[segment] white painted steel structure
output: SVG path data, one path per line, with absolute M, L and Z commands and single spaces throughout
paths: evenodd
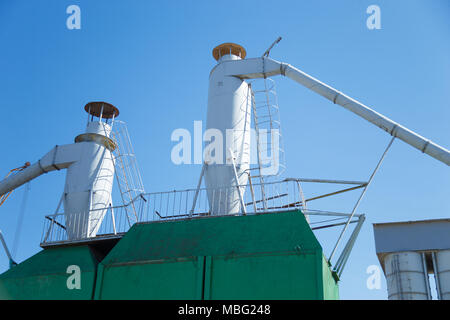
M 429 296 L 429 288 L 427 272 L 420 253 L 414 252 L 395 252 L 387 255 L 384 260 L 385 266 L 385 272 L 387 281 L 388 297 L 389 300 L 427 300 Z
M 224 61 L 221 64 L 224 76 L 236 77 L 240 79 L 246 79 L 263 78 L 278 75 L 283 75 L 289 78 L 324 97 L 361 117 L 410 145 L 444 163 L 450 166 L 450 151 L 421 136 L 405 127 L 395 122 L 383 115 L 373 110 L 356 100 L 351 98 L 337 90 L 316 79 L 300 70 L 286 63 L 279 62 L 267 57 L 249 59 Z
M 207 118 L 206 128 L 212 135 L 222 137 L 223 145 L 218 145 L 216 141 L 211 141 L 205 145 L 205 169 L 204 174 L 210 205 L 210 211 L 213 215 L 218 214 L 218 208 L 226 208 L 227 214 L 235 214 L 244 210 L 241 199 L 245 190 L 237 186 L 247 184 L 248 177 L 247 172 L 250 166 L 250 145 L 252 97 L 251 89 L 246 82 L 236 77 L 226 76 L 225 61 L 234 61 L 242 58 L 235 54 L 229 53 L 219 57 L 217 66 L 211 71 L 209 83 Z M 215 197 L 214 189 L 231 187 L 233 191 L 222 197 Z M 215 152 L 211 152 L 215 145 Z
M 69 239 L 85 235 L 92 238 L 96 235 L 108 206 L 112 205 L 111 195 L 114 178 L 114 159 L 110 148 L 101 143 L 94 141 L 79 142 L 83 144 L 82 157 L 67 168 L 66 180 L 63 198 L 64 210 Z M 87 133 L 109 138 L 111 131 L 111 126 L 103 122 L 89 122 L 85 133 Z M 75 221 L 81 219 L 81 223 Z
M 265 78 L 277 75 L 284 75 L 302 85 L 363 118 L 375 125 L 423 152 L 450 166 L 450 152 L 446 149 L 423 137 L 397 123 L 296 68 L 286 63 L 279 62 L 265 56 L 259 58 L 245 59 L 245 51 L 241 46 L 227 42 L 213 49 L 213 55 L 219 62 L 211 71 L 209 86 L 207 120 L 207 129 L 214 130 L 213 135 L 217 136 L 217 131 L 226 143 L 221 147 L 211 142 L 205 146 L 205 165 L 201 173 L 205 175 L 205 186 L 211 190 L 219 188 L 245 185 L 249 175 L 245 174 L 249 169 L 250 159 L 250 135 L 252 96 L 251 87 L 244 81 L 248 79 Z M 209 197 L 212 215 L 217 207 L 227 207 L 229 214 L 234 214 L 243 210 L 241 201 L 244 190 L 237 189 L 225 199 L 212 199 L 212 193 Z M 209 153 L 212 146 L 216 146 L 216 154 Z M 236 165 L 235 171 L 230 158 L 234 158 Z M 231 140 L 228 132 L 234 132 Z
M 56 170 L 67 169 L 64 192 L 62 197 L 68 238 L 95 237 L 107 208 L 112 205 L 111 200 L 111 194 L 114 177 L 114 160 L 111 152 L 116 146 L 109 137 L 112 128 L 110 124 L 102 122 L 102 118 L 113 118 L 119 111 L 108 103 L 89 103 L 94 110 L 86 109 L 91 115 L 91 120 L 87 123 L 86 133 L 80 135 L 75 138 L 75 143 L 55 147 L 34 164 L 0 182 L 0 194 L 2 195 L 43 174 Z M 98 116 L 99 118 L 94 121 L 94 116 Z M 112 112 L 108 116 L 106 110 Z

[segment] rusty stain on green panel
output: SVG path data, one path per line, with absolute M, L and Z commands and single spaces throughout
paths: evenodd
M 75 299 L 79 300 L 86 299 L 92 299 L 95 282 L 97 262 L 90 250 L 87 246 L 72 246 L 70 247 L 62 247 L 43 250 L 35 255 L 0 275 L 0 299 L 25 299 L 29 300 L 34 299 Z M 67 268 L 71 265 L 79 266 L 81 273 L 80 281 L 81 289 L 68 289 L 67 284 L 67 280 L 72 273 L 67 273 Z

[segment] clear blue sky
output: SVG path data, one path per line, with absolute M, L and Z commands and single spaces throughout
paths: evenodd
M 120 119 L 127 122 L 147 191 L 181 189 L 196 186 L 200 165 L 176 166 L 170 160 L 172 130 L 179 128 L 193 129 L 193 120 L 205 120 L 209 70 L 216 64 L 211 54 L 213 47 L 224 42 L 235 42 L 245 46 L 249 57 L 258 57 L 279 35 L 284 38 L 271 54 L 274 59 L 290 63 L 446 148 L 450 148 L 450 2 L 445 0 L 413 1 L 183 1 L 13 1 L 1 0 L 0 5 L 0 77 L 1 143 L 0 176 L 27 161 L 35 162 L 56 144 L 72 143 L 75 136 L 84 131 L 86 117 L 83 107 L 89 101 L 104 100 L 117 106 L 121 110 Z M 286 176 L 297 177 L 367 180 L 390 138 L 387 134 L 351 113 L 285 78 L 276 77 L 287 164 Z M 372 223 L 448 217 L 450 212 L 450 173 L 447 166 L 399 141 L 395 142 L 358 211 L 368 216 L 342 277 L 340 292 L 342 299 L 386 299 L 386 285 L 383 277 L 381 290 L 366 289 L 367 267 L 378 262 L 375 252 Z M 38 251 L 45 215 L 54 212 L 64 186 L 64 172 L 56 172 L 32 181 L 16 258 L 20 262 Z M 25 188 L 21 186 L 0 209 L 0 226 L 9 245 L 13 245 L 19 212 Z M 81 30 L 68 30 L 66 8 L 73 3 L 81 7 Z M 381 8 L 381 30 L 368 30 L 366 8 L 374 3 Z M 342 201 L 324 203 L 325 208 L 348 213 L 359 193 L 352 193 Z M 2 249 L 0 255 L 0 273 L 7 269 L 8 263 Z M 326 237 L 325 249 L 331 244 Z

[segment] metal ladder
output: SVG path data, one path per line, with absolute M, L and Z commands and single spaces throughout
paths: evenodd
M 256 178 L 260 180 L 261 188 L 261 196 L 264 209 L 267 209 L 267 200 L 264 188 L 264 183 L 275 177 L 279 177 L 284 172 L 285 168 L 284 150 L 282 142 L 280 117 L 277 97 L 275 83 L 271 78 L 255 80 L 249 83 L 252 97 L 252 106 L 254 126 L 256 142 L 256 148 L 257 162 L 255 166 L 251 166 L 250 171 L 256 171 L 256 174 L 249 174 L 250 183 L 252 182 L 252 178 Z M 264 161 L 270 153 L 272 161 L 277 154 L 279 168 L 277 174 L 264 174 L 264 168 L 268 166 Z M 270 140 L 266 137 L 262 140 L 261 133 L 270 133 Z M 274 146 L 274 139 L 278 139 L 278 146 Z
M 113 152 L 116 178 L 123 205 L 131 204 L 130 206 L 126 206 L 127 216 L 130 225 L 132 225 L 128 212 L 130 209 L 136 223 L 140 220 L 139 215 L 139 211 L 134 202 L 135 199 L 145 192 L 141 176 L 128 132 L 127 126 L 124 122 L 115 120 L 111 133 L 111 138 L 117 146 Z

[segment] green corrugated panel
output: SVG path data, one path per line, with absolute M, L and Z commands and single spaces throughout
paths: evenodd
M 325 297 L 322 249 L 301 212 L 286 212 L 248 216 L 207 217 L 198 219 L 136 224 L 130 230 L 99 265 L 96 293 L 97 299 L 321 299 Z
M 41 251 L 35 255 L 0 275 L 0 299 L 92 299 L 95 281 L 97 262 L 91 253 L 90 249 L 86 246 L 79 246 L 77 247 L 63 247 L 47 249 Z M 73 289 L 69 290 L 67 286 L 67 280 L 71 274 L 66 273 L 69 265 L 76 265 L 80 267 L 81 275 L 80 281 L 81 289 Z

